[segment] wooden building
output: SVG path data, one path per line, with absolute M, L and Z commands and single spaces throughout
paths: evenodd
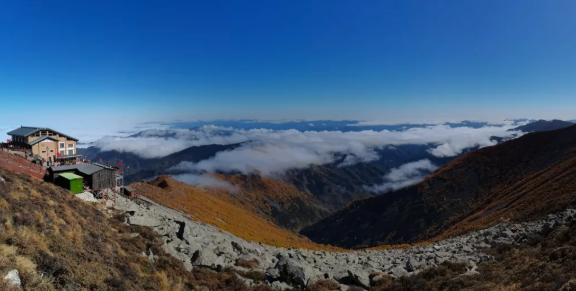
M 22 126 L 21 127 L 6 133 L 11 136 L 10 145 L 14 147 L 27 150 L 31 156 L 37 156 L 41 158 L 45 161 L 55 162 L 58 160 L 63 160 L 76 159 L 80 157 L 77 153 L 77 145 L 78 139 L 72 137 L 49 128 Z
M 100 164 L 79 164 L 75 165 L 49 167 L 48 172 L 47 180 L 53 183 L 61 173 L 74 173 L 82 177 L 86 186 L 93 190 L 98 190 L 114 188 L 116 185 L 116 169 Z

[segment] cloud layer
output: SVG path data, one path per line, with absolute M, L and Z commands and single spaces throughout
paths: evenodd
M 257 129 L 243 130 L 214 126 L 206 126 L 193 130 L 184 129 L 148 130 L 129 137 L 109 137 L 98 140 L 93 144 L 103 150 L 114 150 L 134 153 L 146 158 L 161 157 L 194 146 L 213 144 L 232 144 L 244 142 L 241 146 L 231 151 L 221 152 L 214 157 L 197 163 L 183 162 L 176 168 L 183 170 L 201 172 L 234 171 L 248 174 L 257 171 L 266 175 L 282 173 L 286 170 L 304 168 L 310 165 L 321 165 L 339 161 L 341 166 L 350 165 L 357 163 L 374 161 L 379 159 L 376 149 L 388 146 L 408 144 L 430 145 L 430 154 L 439 157 L 446 157 L 458 155 L 465 149 L 473 147 L 482 147 L 494 145 L 495 141 L 490 140 L 491 136 L 509 137 L 518 132 L 508 132 L 509 126 L 485 126 L 481 128 L 459 127 L 451 127 L 447 125 L 435 125 L 419 128 L 412 128 L 401 131 L 379 131 L 369 130 L 353 132 L 329 131 L 308 131 Z
M 384 178 L 385 182 L 382 184 L 364 187 L 368 190 L 377 193 L 390 191 L 398 189 L 417 183 L 427 174 L 433 171 L 437 168 L 428 158 L 414 162 L 407 163 L 397 168 L 392 169 Z
M 173 178 L 179 181 L 190 185 L 197 186 L 201 186 L 211 188 L 222 188 L 227 190 L 230 192 L 234 193 L 239 191 L 239 187 L 231 184 L 225 181 L 217 179 L 209 175 L 182 174 L 178 175 L 174 175 Z

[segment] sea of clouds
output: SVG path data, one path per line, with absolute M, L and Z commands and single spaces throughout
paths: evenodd
M 165 156 L 192 146 L 198 146 L 214 144 L 224 145 L 242 143 L 239 147 L 229 151 L 219 152 L 215 157 L 195 163 L 183 162 L 176 169 L 197 172 L 233 171 L 248 174 L 257 171 L 264 175 L 280 174 L 291 169 L 301 169 L 313 165 L 322 165 L 336 162 L 343 156 L 347 157 L 338 165 L 345 166 L 361 162 L 371 162 L 380 158 L 376 150 L 386 146 L 411 144 L 420 145 L 431 145 L 430 153 L 437 157 L 449 157 L 459 155 L 467 148 L 491 146 L 497 143 L 489 138 L 494 136 L 506 138 L 520 133 L 508 131 L 512 126 L 485 126 L 480 128 L 460 127 L 451 127 L 447 125 L 435 125 L 419 128 L 414 128 L 398 131 L 380 131 L 368 130 L 353 132 L 331 131 L 309 131 L 287 130 L 255 129 L 246 130 L 215 126 L 204 126 L 195 130 L 183 129 L 151 129 L 129 137 L 105 137 L 91 144 L 105 151 L 113 150 L 134 153 L 144 158 L 156 158 Z

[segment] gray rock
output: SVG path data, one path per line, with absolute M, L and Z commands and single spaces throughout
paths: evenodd
M 265 275 L 273 279 L 274 280 L 276 280 L 280 278 L 280 271 L 278 269 L 271 267 L 267 269 L 266 268 Z
M 128 223 L 132 225 L 154 227 L 161 225 L 160 221 L 154 218 L 143 216 L 134 216 L 132 217 L 128 217 Z
M 216 266 L 217 261 L 219 257 L 211 250 L 207 249 L 202 249 L 204 250 L 199 250 L 194 253 L 191 259 L 191 262 L 193 266 L 202 266 L 206 267 L 215 268 Z
M 419 268 L 420 264 L 414 257 L 409 257 L 409 258 L 407 261 L 405 269 L 409 272 L 411 272 L 415 271 Z
M 19 278 L 19 271 L 15 269 L 10 271 L 7 274 L 4 278 L 9 284 L 18 288 L 22 288 L 20 276 Z
M 367 288 L 370 286 L 370 280 L 369 276 L 370 274 L 364 271 L 360 270 L 352 270 L 348 269 L 348 274 L 354 283 L 355 283 L 362 287 Z
M 277 281 L 273 281 L 271 285 L 274 289 L 282 291 L 287 290 L 294 290 L 294 288 L 287 284 L 283 282 Z
M 288 256 L 281 256 L 275 268 L 279 270 L 281 277 L 287 277 L 293 281 L 293 282 L 301 287 L 306 287 L 311 279 L 314 275 L 313 271 L 310 267 L 305 265 L 298 261 L 287 257 Z
M 404 268 L 400 266 L 396 266 L 389 270 L 389 273 L 395 277 L 400 277 L 406 275 L 408 273 Z

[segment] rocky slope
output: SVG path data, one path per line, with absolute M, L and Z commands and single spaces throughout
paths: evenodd
M 188 270 L 204 267 L 220 270 L 230 268 L 246 273 L 249 269 L 265 272 L 265 283 L 281 289 L 288 289 L 290 284 L 294 287 L 304 288 L 316 281 L 328 279 L 339 282 L 345 291 L 350 285 L 367 288 L 375 284 L 374 274 L 390 275 L 396 277 L 417 273 L 426 268 L 438 265 L 446 261 L 463 262 L 469 266 L 468 273 L 475 274 L 477 264 L 492 259 L 484 251 L 494 244 L 514 244 L 534 233 L 559 226 L 566 225 L 576 218 L 576 210 L 567 210 L 556 215 L 550 215 L 544 220 L 517 224 L 503 223 L 484 230 L 422 246 L 385 250 L 368 250 L 352 252 L 333 252 L 273 247 L 245 240 L 212 226 L 195 221 L 180 213 L 145 199 L 132 201 L 121 197 L 116 208 L 127 211 L 126 222 L 130 224 L 151 227 L 163 237 L 163 250 L 182 261 Z M 254 284 L 250 279 L 245 279 L 247 285 Z
M 302 217 L 298 217 L 301 211 L 299 207 L 306 205 L 308 197 L 296 190 L 291 186 L 263 180 L 259 177 L 254 177 L 249 180 L 243 180 L 246 176 L 240 176 L 235 180 L 240 186 L 238 192 L 232 194 L 225 190 L 198 188 L 175 180 L 169 176 L 162 176 L 152 181 L 132 184 L 138 195 L 146 197 L 163 205 L 186 213 L 195 219 L 215 226 L 235 234 L 243 238 L 265 243 L 270 245 L 312 248 L 324 248 L 305 238 L 275 224 L 276 221 L 285 222 L 286 225 L 296 225 L 308 218 L 311 212 L 306 208 Z M 259 190 L 251 191 L 250 186 L 256 186 Z M 272 196 L 282 194 L 282 197 Z M 289 211 L 296 211 L 294 214 Z M 279 201 L 274 203 L 270 201 Z
M 187 271 L 182 263 L 163 251 L 160 245 L 163 241 L 148 227 L 126 225 L 123 220 L 116 219 L 117 212 L 106 208 L 100 204 L 89 205 L 63 189 L 23 174 L 18 174 L 0 167 L 0 291 L 32 290 L 200 290 L 208 288 L 212 290 L 267 290 L 262 288 L 249 288 L 231 272 L 216 272 L 199 269 L 192 272 Z
M 511 218 L 519 221 L 539 218 L 575 204 L 576 176 L 576 126 L 553 131 L 534 133 L 494 146 L 468 153 L 440 168 L 418 184 L 373 198 L 355 202 L 346 208 L 310 227 L 306 228 L 301 232 L 316 242 L 346 247 L 374 246 L 384 244 L 410 242 L 436 237 L 445 233 L 453 235 L 495 224 L 502 218 Z

